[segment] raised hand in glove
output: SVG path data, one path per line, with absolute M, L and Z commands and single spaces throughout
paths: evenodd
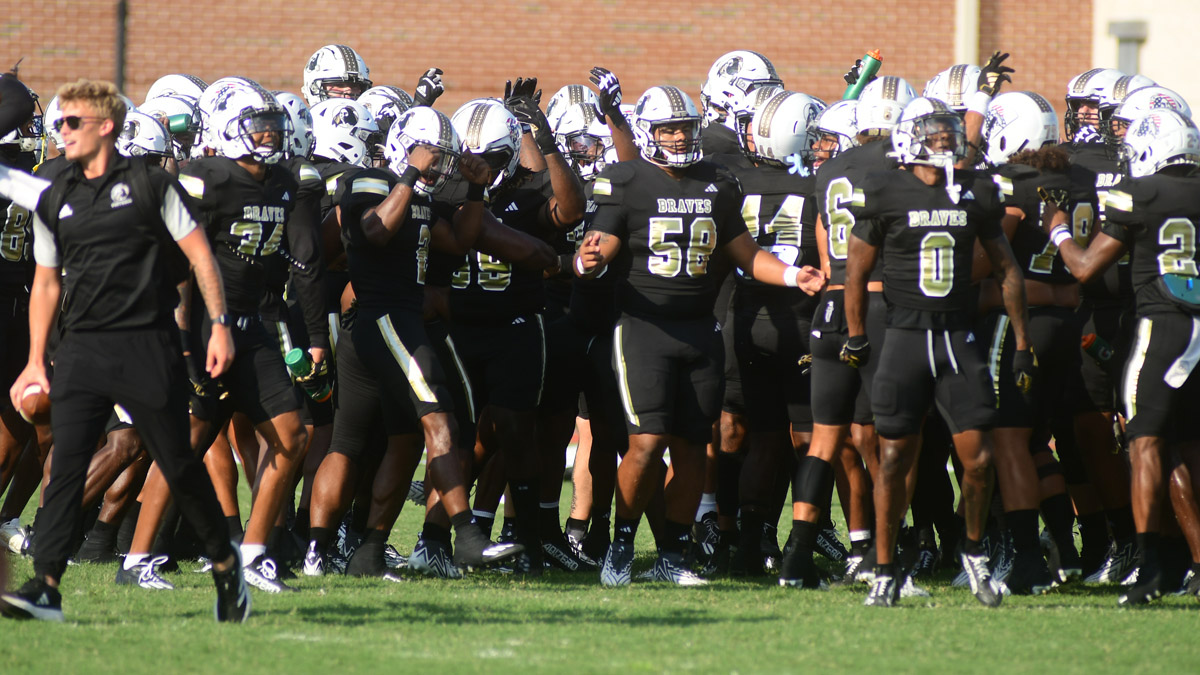
M 519 78 L 514 82 L 510 81 L 506 82 L 504 105 L 523 125 L 528 127 L 539 149 L 544 155 L 559 152 L 554 139 L 553 133 L 544 114 L 539 107 L 542 90 L 536 90 L 537 78 Z
M 981 70 L 977 83 L 978 90 L 990 96 L 998 94 L 1003 82 L 1013 82 L 1009 74 L 1015 72 L 1012 68 L 1003 65 L 1004 61 L 1009 57 L 1009 53 L 1003 53 L 996 51 L 991 56 L 988 62 Z
M 429 68 L 420 78 L 414 90 L 413 102 L 414 106 L 431 106 L 444 91 L 444 86 L 442 80 L 443 71 L 438 68 Z
M 864 366 L 868 363 L 870 355 L 870 345 L 865 335 L 859 335 L 857 336 L 850 336 L 844 344 L 840 353 L 840 358 L 842 362 L 853 367 L 859 368 Z
M 600 102 L 598 109 L 599 119 L 602 123 L 607 123 L 607 116 L 612 115 L 621 116 L 620 107 L 622 100 L 622 92 L 620 83 L 616 75 L 607 69 L 599 66 L 590 69 L 590 81 L 597 89 Z
M 862 73 L 863 64 L 861 59 L 856 59 L 855 64 L 844 74 L 843 78 L 849 86 L 857 83 Z M 868 83 L 874 80 L 879 76 L 873 75 L 868 79 Z

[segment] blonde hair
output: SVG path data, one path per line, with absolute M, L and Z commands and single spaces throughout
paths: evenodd
M 81 79 L 76 82 L 64 85 L 58 89 L 57 94 L 60 106 L 65 103 L 72 102 L 82 102 L 88 104 L 101 117 L 112 120 L 114 125 L 113 139 L 117 137 L 123 128 L 127 110 L 126 104 L 121 97 L 117 88 L 113 83 L 105 81 Z

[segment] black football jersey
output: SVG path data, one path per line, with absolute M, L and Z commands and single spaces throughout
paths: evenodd
M 32 215 L 29 210 L 0 196 L 0 218 L 3 218 L 3 228 L 0 232 L 0 297 L 7 299 L 25 297 L 29 294 L 35 267 L 32 249 Z M 11 166 L 26 172 L 31 172 L 50 181 L 54 176 L 47 171 L 39 171 L 45 164 L 34 167 L 32 153 L 17 153 L 21 161 Z M 64 157 L 62 163 L 67 163 Z
M 1124 178 L 1117 161 L 1104 142 L 1090 143 L 1071 143 L 1061 146 L 1068 150 L 1071 158 L 1070 176 L 1072 183 L 1072 197 L 1074 206 L 1071 215 L 1073 234 L 1078 242 L 1088 242 L 1102 220 L 1108 191 Z M 1130 305 L 1134 294 L 1127 257 L 1082 287 L 1083 297 L 1093 305 L 1106 306 Z
M 1157 174 L 1140 178 L 1127 178 L 1108 192 L 1102 231 L 1125 244 L 1130 251 L 1132 285 L 1136 300 L 1136 312 L 1140 316 L 1181 310 L 1158 283 L 1159 276 L 1171 274 L 1194 278 L 1200 277 L 1200 257 L 1197 253 L 1197 227 L 1200 223 L 1200 176 L 1181 177 Z
M 221 157 L 208 157 L 190 162 L 180 173 L 179 182 L 192 198 L 199 222 L 206 230 L 223 279 L 228 310 L 234 314 L 257 315 L 266 290 L 267 270 L 265 261 L 278 252 L 285 235 L 285 228 L 299 189 L 295 176 L 283 165 L 268 165 L 265 181 L 259 182 L 233 160 Z
M 1039 194 L 1039 188 L 1058 194 L 1064 194 L 1071 200 L 1071 182 L 1068 174 L 1048 171 L 1040 171 L 1030 166 L 1018 164 L 1007 164 L 999 166 L 992 174 L 1005 205 L 1020 208 L 1025 216 L 1018 224 L 1010 243 L 1019 267 L 1026 278 L 1053 284 L 1070 284 L 1076 281 L 1057 254 L 1057 248 L 1042 227 L 1042 218 L 1044 203 Z M 1069 201 L 1067 207 L 1068 214 L 1074 210 L 1075 202 Z
M 324 192 L 324 182 L 315 168 L 309 161 L 300 157 L 292 157 L 279 163 L 289 169 L 296 178 L 299 186 L 285 235 L 287 239 L 281 245 L 287 255 L 273 256 L 265 261 L 267 269 L 267 293 L 260 309 L 263 319 L 273 321 L 286 321 L 288 313 L 287 305 L 284 299 L 293 266 L 292 260 L 303 265 L 308 258 L 319 251 L 320 239 L 318 216 L 320 200 Z
M 856 222 L 852 234 L 876 247 L 881 247 L 880 256 L 884 271 L 884 292 L 888 305 L 888 326 L 901 328 L 944 329 L 962 328 L 969 325 L 972 311 L 971 276 L 975 239 L 1005 239 L 1000 222 L 1005 212 L 995 184 L 987 175 L 969 171 L 955 172 L 955 184 L 959 197 L 957 203 L 951 199 L 946 186 L 928 186 L 907 170 L 889 170 L 870 174 L 862 185 L 862 206 L 854 209 Z
M 345 175 L 340 182 L 337 198 L 342 210 L 342 239 L 348 258 L 350 276 L 360 308 L 364 310 L 390 311 L 396 309 L 421 312 L 429 260 L 432 229 L 439 219 L 449 220 L 453 215 L 451 207 L 417 194 L 413 195 L 405 221 L 384 247 L 378 246 L 368 240 L 362 228 L 362 217 L 365 212 L 383 202 L 399 180 L 392 172 L 384 169 L 366 169 Z
M 702 161 L 687 168 L 682 179 L 676 180 L 661 169 L 641 159 L 608 166 L 596 180 L 593 191 L 598 207 L 591 229 L 617 236 L 629 256 L 628 271 L 617 283 L 618 302 L 622 310 L 631 315 L 650 320 L 660 317 L 682 319 L 701 318 L 712 314 L 720 280 L 710 272 L 710 259 L 716 250 L 747 230 L 740 214 L 742 194 L 735 177 L 717 165 Z
M 355 173 L 364 167 L 347 163 L 319 158 L 315 158 L 312 162 L 312 166 L 316 169 L 321 179 L 324 183 L 324 193 L 321 198 L 320 209 L 320 216 L 322 221 L 337 204 L 336 197 L 341 178 L 348 173 Z
M 815 179 L 807 169 L 797 175 L 784 168 L 764 165 L 732 169 L 743 191 L 741 215 L 748 231 L 757 244 L 788 265 L 820 267 L 820 263 L 815 234 L 817 211 L 814 195 Z M 810 315 L 818 299 L 798 289 L 766 285 L 737 270 L 736 277 L 739 302 L 750 302 L 757 305 L 788 306 L 796 311 Z
M 595 333 L 612 328 L 619 315 L 615 294 L 615 280 L 622 276 L 620 265 L 610 264 L 596 276 L 589 279 L 575 278 L 571 285 L 571 292 L 569 302 L 569 314 L 572 320 L 587 331 Z M 598 207 L 594 198 L 594 181 L 587 181 L 584 186 L 586 202 L 585 214 L 582 222 L 568 234 L 574 245 L 573 253 L 581 244 L 586 233 L 592 225 Z M 620 261 L 627 261 L 629 258 L 619 256 Z M 574 271 L 570 270 L 566 273 L 574 277 Z
M 480 322 L 506 321 L 518 316 L 542 312 L 545 304 L 545 291 L 542 272 L 524 269 L 477 251 L 470 251 L 465 262 L 454 274 L 450 299 L 453 319 Z M 533 236 L 543 235 L 537 222 L 538 214 L 554 193 L 548 170 L 530 174 L 525 172 L 512 179 L 514 184 L 496 195 L 489 195 L 488 208 L 495 217 L 507 226 Z
M 886 138 L 849 149 L 822 163 L 815 175 L 815 197 L 822 222 L 827 234 L 827 251 L 830 267 L 829 285 L 844 285 L 846 260 L 848 253 L 848 236 L 856 224 L 852 208 L 855 204 L 856 192 L 860 195 L 862 182 L 870 172 L 893 168 L 897 163 L 886 155 L 891 149 L 891 144 Z M 877 266 L 870 277 L 871 281 L 882 281 L 882 266 Z
M 723 124 L 714 121 L 702 129 L 701 136 L 701 148 L 705 157 L 711 158 L 720 155 L 741 155 L 741 149 L 734 132 Z

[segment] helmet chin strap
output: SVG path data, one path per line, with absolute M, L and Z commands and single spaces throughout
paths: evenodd
M 944 168 L 946 176 L 946 191 L 953 204 L 958 204 L 961 196 L 961 186 L 955 183 L 954 178 L 954 168 L 953 157 L 951 154 L 950 160 L 945 163 Z

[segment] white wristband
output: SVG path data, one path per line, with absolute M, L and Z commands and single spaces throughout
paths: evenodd
M 993 97 L 982 91 L 977 91 L 970 96 L 968 101 L 967 110 L 971 112 L 975 112 L 986 117 L 987 109 Z
M 1049 236 L 1056 247 L 1060 247 L 1065 240 L 1074 238 L 1073 237 L 1069 227 L 1065 225 L 1059 225 L 1052 230 Z
M 583 267 L 582 259 L 576 256 L 574 263 L 575 269 L 579 276 L 583 276 L 587 274 Z
M 797 266 L 788 266 L 783 275 L 784 284 L 789 287 L 798 287 L 798 277 L 801 271 Z

